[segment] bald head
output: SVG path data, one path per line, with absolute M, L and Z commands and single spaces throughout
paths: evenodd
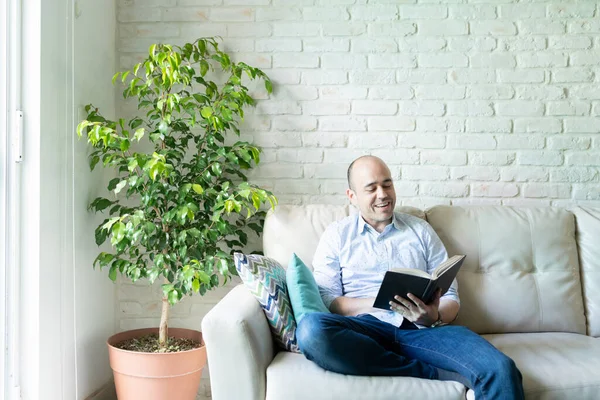
M 370 225 L 379 232 L 382 232 L 386 225 L 392 222 L 396 199 L 396 195 L 390 170 L 383 160 L 377 157 L 368 155 L 360 157 L 352 162 L 348 169 L 348 181 L 349 187 L 346 191 L 347 196 L 353 205 L 359 209 L 361 217 Z
M 348 187 L 353 190 L 355 190 L 355 184 L 353 175 L 353 171 L 355 167 L 359 168 L 366 165 L 373 164 L 378 164 L 383 166 L 387 169 L 388 168 L 384 161 L 379 158 L 375 156 L 370 155 L 366 155 L 358 158 L 353 161 L 349 166 L 347 172 Z

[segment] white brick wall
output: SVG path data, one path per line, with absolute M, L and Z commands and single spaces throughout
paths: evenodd
M 275 93 L 269 98 L 257 88 L 258 104 L 243 124 L 244 135 L 264 147 L 264 164 L 251 175 L 257 182 L 269 184 L 284 203 L 346 203 L 343 193 L 347 163 L 357 156 L 366 153 L 382 156 L 398 176 L 398 191 L 413 197 L 399 196 L 399 204 L 425 206 L 438 204 L 575 205 L 600 205 L 600 10 L 593 0 L 570 1 L 466 0 L 445 1 L 329 0 L 118 0 L 120 68 L 126 68 L 141 57 L 150 43 L 157 41 L 181 43 L 202 35 L 222 35 L 225 48 L 235 53 L 235 58 L 263 68 L 273 79 Z M 121 329 L 145 324 L 155 315 L 148 293 L 129 286 L 120 287 Z M 219 296 L 187 301 L 177 322 L 198 326 L 206 303 L 214 302 Z M 132 289 L 136 296 L 126 295 Z

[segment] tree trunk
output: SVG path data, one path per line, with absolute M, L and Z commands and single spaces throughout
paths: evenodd
M 162 308 L 160 324 L 159 329 L 159 342 L 160 350 L 164 350 L 167 346 L 168 332 L 168 321 L 169 303 L 166 295 L 162 300 Z

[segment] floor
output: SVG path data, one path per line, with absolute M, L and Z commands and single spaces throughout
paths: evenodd
M 202 379 L 199 390 L 196 400 L 210 400 L 211 398 L 210 381 L 206 379 Z M 92 397 L 87 398 L 86 400 L 117 400 L 117 396 L 113 385 L 107 390 L 105 390 Z

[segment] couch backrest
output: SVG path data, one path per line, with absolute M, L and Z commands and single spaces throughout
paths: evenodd
M 558 331 L 582 333 L 586 332 L 573 214 L 563 209 L 551 208 L 520 208 L 487 206 L 481 207 L 463 207 L 437 206 L 426 211 L 427 218 L 444 243 L 449 254 L 466 254 L 467 257 L 458 277 L 461 308 L 457 322 L 479 333 Z
M 308 267 L 312 269 L 312 260 L 321 235 L 329 224 L 357 212 L 353 206 L 315 205 L 296 206 L 292 205 L 279 205 L 274 212 L 269 212 L 266 219 L 263 234 L 263 254 L 279 261 L 286 269 L 291 256 L 295 252 Z M 397 207 L 395 211 L 407 213 L 426 219 L 423 211 L 413 207 Z
M 458 277 L 461 306 L 458 322 L 480 333 L 559 331 L 585 333 L 586 330 L 573 214 L 563 209 L 550 208 L 472 207 L 440 206 L 427 210 L 427 218 L 446 246 L 450 254 L 467 254 L 467 259 Z M 303 206 L 281 205 L 267 216 L 263 236 L 263 252 L 286 267 L 293 251 L 310 267 L 319 238 L 329 224 L 355 212 L 352 206 L 309 205 Z M 586 305 L 598 321 L 594 328 L 600 331 L 600 284 L 597 275 L 585 281 L 590 289 L 595 288 L 596 298 Z M 586 247 L 589 257 L 588 265 L 600 274 L 600 248 L 591 246 L 593 230 L 585 230 L 587 237 Z M 396 210 L 424 218 L 424 212 L 411 207 L 403 207 Z
M 588 329 L 588 334 L 596 337 L 600 337 L 600 208 L 587 208 L 579 207 L 572 210 L 575 216 L 577 231 L 577 240 L 581 270 L 584 297 Z

